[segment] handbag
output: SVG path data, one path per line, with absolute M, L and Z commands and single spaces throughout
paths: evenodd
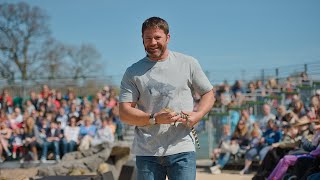
M 239 145 L 236 143 L 232 143 L 224 141 L 221 143 L 221 144 L 220 148 L 222 153 L 228 153 L 235 154 L 237 153 L 239 149 Z

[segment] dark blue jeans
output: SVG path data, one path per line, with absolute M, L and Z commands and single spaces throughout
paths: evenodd
M 77 145 L 77 144 L 76 142 L 71 140 L 72 141 L 67 142 L 64 138 L 63 141 L 63 148 L 64 152 L 63 153 L 65 154 L 69 152 L 73 152 L 75 149 Z
M 165 180 L 167 175 L 169 180 L 195 180 L 196 176 L 196 161 L 195 152 L 186 152 L 167 156 L 136 156 L 136 165 L 138 170 L 137 173 L 137 179 L 142 180 Z
M 48 149 L 53 146 L 54 150 L 55 157 L 60 156 L 59 145 L 59 141 L 47 142 L 48 141 L 44 142 L 42 155 L 42 159 L 47 159 L 47 157 Z

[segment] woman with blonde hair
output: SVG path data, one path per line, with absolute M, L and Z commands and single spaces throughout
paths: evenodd
M 249 128 L 245 121 L 244 120 L 240 120 L 237 125 L 237 126 L 233 135 L 233 139 L 245 140 L 246 142 L 250 141 L 248 140 L 250 136 Z
M 33 117 L 28 117 L 26 120 L 24 130 L 23 140 L 24 142 L 24 146 L 33 153 L 33 159 L 34 161 L 38 161 L 38 155 L 37 146 L 39 146 L 43 144 L 43 140 L 40 137 L 39 131 L 36 125 L 35 124 L 35 119 L 34 121 Z M 22 163 L 24 160 L 24 158 L 22 158 Z
M 275 78 L 270 78 L 272 79 L 269 79 L 266 85 L 266 89 L 269 90 L 275 90 L 279 89 L 279 88 L 278 84 Z
M 292 111 L 300 118 L 306 115 L 305 107 L 303 102 L 300 100 L 296 100 L 298 101 L 294 102 L 294 106 Z
M 319 119 L 320 117 L 320 101 L 317 96 L 312 96 L 310 102 L 310 104 L 309 109 L 307 114 L 310 119 L 312 120 Z

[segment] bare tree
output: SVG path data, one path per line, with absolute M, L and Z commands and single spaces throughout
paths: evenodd
M 100 54 L 93 45 L 87 44 L 83 44 L 79 47 L 75 46 L 69 46 L 68 51 L 68 56 L 65 62 L 66 62 L 66 66 L 68 70 L 67 70 L 74 79 L 90 77 L 93 77 L 99 74 L 102 70 L 100 62 L 101 55 Z
M 0 4 L 0 77 L 8 79 L 14 77 L 18 77 L 24 80 L 43 78 L 55 79 L 58 78 L 74 78 L 74 79 L 90 77 L 94 77 L 101 71 L 100 54 L 94 46 L 90 44 L 83 44 L 79 46 L 66 45 L 51 38 L 48 23 L 49 18 L 43 10 L 35 6 L 30 6 L 26 3 L 21 2 L 16 4 L 8 3 L 4 3 Z
M 66 65 L 68 54 L 68 47 L 62 43 L 59 42 L 53 39 L 49 39 L 44 45 L 43 51 L 42 52 L 41 71 L 38 72 L 38 76 L 41 77 L 46 77 L 49 79 L 53 79 L 71 76 L 68 73 Z
M 30 78 L 35 75 L 41 64 L 41 60 L 43 47 L 43 43 L 49 38 L 50 34 L 47 22 L 48 22 L 48 17 L 44 11 L 39 8 L 35 6 L 31 7 L 26 3 L 21 2 L 16 4 L 6 3 L 0 4 L 0 66 L 8 71 L 12 73 L 18 73 L 18 76 L 21 76 L 21 79 L 26 80 Z M 12 69 L 8 69 L 9 66 Z

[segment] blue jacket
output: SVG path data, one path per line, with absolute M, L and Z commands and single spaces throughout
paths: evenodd
M 282 139 L 282 135 L 281 131 L 277 130 L 277 131 L 272 130 L 274 129 L 267 129 L 265 133 L 264 132 L 263 136 L 265 139 L 266 144 L 270 145 L 274 143 L 278 142 Z

